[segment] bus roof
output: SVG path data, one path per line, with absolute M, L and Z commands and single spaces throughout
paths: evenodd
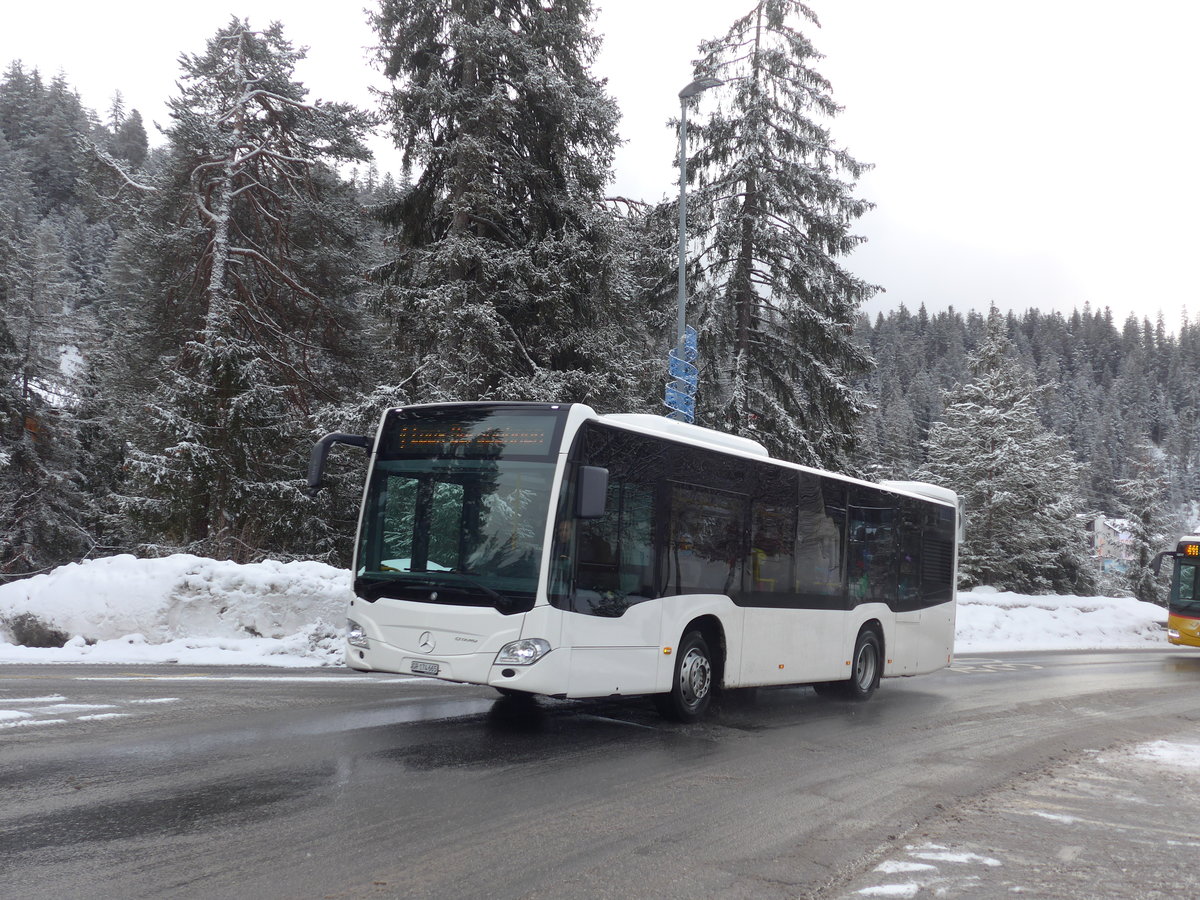
M 1181 556 L 1190 557 L 1200 557 L 1200 535 L 1192 534 L 1182 536 L 1177 544 L 1176 553 Z
M 846 482 L 929 500 L 957 508 L 959 495 L 947 488 L 918 481 L 894 481 L 872 482 L 840 473 L 822 470 L 796 463 L 771 457 L 768 450 L 760 443 L 751 439 L 732 435 L 701 426 L 669 419 L 656 414 L 597 414 L 584 405 L 578 405 L 591 411 L 597 421 L 639 431 L 657 434 L 663 437 L 706 446 L 719 451 L 740 453 L 748 457 L 764 458 L 778 465 L 819 475 L 831 476 Z
M 722 449 L 731 449 L 758 456 L 769 457 L 769 451 L 760 443 L 751 439 L 724 433 L 710 428 L 671 419 L 655 414 L 607 414 L 599 416 L 601 420 L 614 423 L 632 425 L 666 435 L 717 446 Z
M 939 500 L 948 504 L 956 505 L 958 501 L 958 495 L 951 489 L 925 482 L 902 480 L 886 480 L 879 482 L 880 487 L 920 495 L 932 499 Z

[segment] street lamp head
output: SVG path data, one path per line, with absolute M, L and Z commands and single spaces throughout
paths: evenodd
M 691 82 L 679 92 L 679 99 L 685 100 L 711 88 L 716 87 L 724 83 L 723 80 L 715 77 L 702 77 Z

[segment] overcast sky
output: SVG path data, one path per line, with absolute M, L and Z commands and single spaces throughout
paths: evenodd
M 1193 161 L 1197 148 L 1195 48 L 1200 5 L 1171 0 L 1121 4 L 1104 0 L 1010 0 L 1002 4 L 947 0 L 811 0 L 823 26 L 809 35 L 826 58 L 818 65 L 845 111 L 830 126 L 836 142 L 876 168 L 860 181 L 857 194 L 877 205 L 857 226 L 869 241 L 845 262 L 852 271 L 887 290 L 868 305 L 869 312 L 908 306 L 1026 309 L 1112 308 L 1117 317 L 1162 314 L 1173 329 L 1185 307 L 1192 322 L 1200 320 L 1200 296 L 1192 276 L 1200 179 Z M 61 70 L 89 106 L 104 114 L 116 89 L 147 119 L 152 144 L 162 140 L 149 123 L 165 121 L 163 101 L 174 93 L 180 52 L 201 53 L 207 39 L 235 13 L 257 25 L 280 19 L 293 43 L 311 48 L 299 75 L 315 97 L 371 104 L 369 88 L 383 86 L 367 50 L 373 39 L 361 1 L 219 0 L 202 4 L 164 4 L 159 0 L 46 0 L 7 4 L 0 23 L 0 64 L 19 58 L 48 77 Z M 664 124 L 678 109 L 677 91 L 690 80 L 698 41 L 721 34 L 751 0 L 595 0 L 605 46 L 597 65 L 624 114 L 614 193 L 649 200 L 677 194 L 673 163 L 677 137 Z

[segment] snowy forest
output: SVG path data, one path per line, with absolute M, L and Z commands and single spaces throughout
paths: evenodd
M 667 353 L 673 343 L 678 207 L 608 194 L 621 110 L 590 67 L 599 46 L 589 0 L 467 0 L 453 4 L 381 0 L 371 16 L 390 89 L 373 110 L 309 96 L 294 71 L 304 52 L 288 41 L 285 24 L 230 20 L 197 55 L 184 54 L 160 138 L 117 94 L 106 111 L 85 108 L 65 72 L 48 76 L 12 60 L 0 78 L 0 583 L 73 561 L 128 552 L 147 557 L 182 552 L 249 563 L 268 558 L 347 562 L 361 483 L 361 459 L 335 458 L 328 491 L 310 499 L 303 485 L 311 442 L 329 431 L 369 432 L 384 407 L 405 403 L 478 399 L 586 402 L 600 412 L 661 412 Z M 854 224 L 872 205 L 855 193 L 866 164 L 837 144 L 835 88 L 820 74 L 819 21 L 797 0 L 746 0 L 746 13 L 697 49 L 695 75 L 723 80 L 688 107 L 689 320 L 699 331 L 697 423 L 759 440 L 777 457 L 866 477 L 929 480 L 960 491 L 969 509 L 960 583 L 1029 592 L 1126 593 L 1161 601 L 1147 562 L 1190 522 L 1199 491 L 1200 324 L 1113 318 L 1108 309 L 1042 314 L 1034 295 L 1025 314 L 897 309 L 870 320 L 860 307 L 880 291 L 845 268 L 858 243 Z M 1085 522 L 1100 515 L 1128 520 L 1135 557 L 1124 575 L 1102 577 L 1088 547 Z M 404 160 L 400 171 L 379 172 L 363 141 L 377 127 L 390 133 Z

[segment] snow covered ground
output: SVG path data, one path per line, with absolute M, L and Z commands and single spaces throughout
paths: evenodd
M 315 666 L 341 666 L 341 633 L 351 586 L 348 572 L 315 562 L 239 564 L 185 555 L 146 560 L 123 555 L 64 566 L 47 574 L 0 586 L 0 663 L 53 663 L 76 662 L 136 664 Z M 1165 609 L 1128 598 L 1020 595 L 983 588 L 959 594 L 956 654 L 972 654 L 1022 650 L 1105 649 L 1165 646 Z M 16 639 L 22 616 L 30 614 L 67 637 L 66 646 L 49 648 L 22 647 Z
M 0 586 L 0 663 L 36 662 L 153 663 L 302 666 L 340 665 L 346 604 L 351 595 L 349 573 L 317 562 L 239 564 L 181 554 L 159 559 L 143 559 L 122 555 L 66 565 L 44 575 Z M 45 648 L 17 645 L 18 618 L 27 613 L 70 638 L 63 647 Z

